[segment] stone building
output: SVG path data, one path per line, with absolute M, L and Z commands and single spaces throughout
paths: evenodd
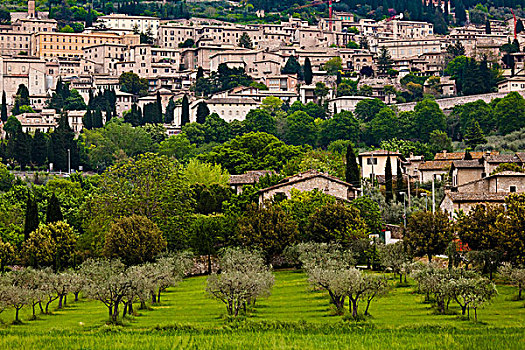
M 270 170 L 252 170 L 254 171 L 249 171 L 244 174 L 238 175 L 230 175 L 229 184 L 236 194 L 242 193 L 244 186 L 249 185 L 254 185 L 259 182 L 261 177 L 269 175 L 274 174 L 274 172 Z
M 137 31 L 145 34 L 150 32 L 154 38 L 157 38 L 157 34 L 160 26 L 160 20 L 158 17 L 140 16 L 133 16 L 122 14 L 113 13 L 111 14 L 98 17 L 98 22 L 103 23 L 106 28 L 119 32 L 130 33 Z
M 418 170 L 419 174 L 419 181 L 422 183 L 432 181 L 433 178 L 439 181 L 443 179 L 444 177 L 450 170 L 452 163 L 451 161 L 427 161 L 420 164 Z
M 397 175 L 396 172 L 398 162 L 403 162 L 404 160 L 402 154 L 398 152 L 392 152 L 384 150 L 376 150 L 368 152 L 360 153 L 358 156 L 358 162 L 360 166 L 361 172 L 361 177 L 364 178 L 370 179 L 373 177 L 384 176 L 387 159 L 390 158 L 391 166 L 393 175 Z
M 25 85 L 28 89 L 30 96 L 40 96 L 45 95 L 48 87 L 46 84 L 46 62 L 34 57 L 25 56 L 9 57 L 0 57 L 0 91 L 5 91 L 7 103 L 9 105 L 13 105 L 15 96 L 18 88 L 20 84 Z
M 322 173 L 315 170 L 311 170 L 284 179 L 279 183 L 273 186 L 259 190 L 259 203 L 262 204 L 266 201 L 273 199 L 275 195 L 282 199 L 290 197 L 290 193 L 293 189 L 301 191 L 311 191 L 315 189 L 332 196 L 339 200 L 346 201 L 352 200 L 358 196 L 359 190 L 350 184 L 336 178 L 325 173 Z
M 453 161 L 450 169 L 452 181 L 452 186 L 456 187 L 477 180 L 481 179 L 486 176 L 484 163 L 484 159 L 482 157 L 481 159 L 467 160 L 461 160 Z

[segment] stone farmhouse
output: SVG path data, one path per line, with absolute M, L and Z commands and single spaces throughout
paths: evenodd
M 273 186 L 259 190 L 259 202 L 262 206 L 266 200 L 271 200 L 276 196 L 281 199 L 290 198 L 290 192 L 294 189 L 301 191 L 311 191 L 315 189 L 332 196 L 341 201 L 348 201 L 352 200 L 358 196 L 359 190 L 350 184 L 327 174 L 319 172 L 315 170 L 311 170 L 284 179 L 279 183 Z

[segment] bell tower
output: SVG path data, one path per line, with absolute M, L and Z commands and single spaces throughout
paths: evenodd
M 28 18 L 36 18 L 35 1 L 36 0 L 28 0 Z

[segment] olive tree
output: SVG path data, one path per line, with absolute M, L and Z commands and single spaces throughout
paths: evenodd
M 403 275 L 405 276 L 405 283 L 406 281 L 406 276 L 410 271 L 411 264 L 412 260 L 412 256 L 410 252 L 409 247 L 400 241 L 393 244 L 381 245 L 379 251 L 380 259 L 382 266 L 386 267 L 391 269 L 393 273 L 399 275 L 399 281 L 401 284 Z
M 522 292 L 525 285 L 525 268 L 521 267 L 513 267 L 511 264 L 507 263 L 500 268 L 500 273 L 506 278 L 514 285 L 518 288 L 518 300 L 522 300 Z
M 254 305 L 257 298 L 268 296 L 270 293 L 274 283 L 274 277 L 269 267 L 264 264 L 264 259 L 259 252 L 255 252 L 242 248 L 227 248 L 222 253 L 219 260 L 221 271 L 220 275 L 215 273 L 209 276 L 207 282 L 206 290 L 211 297 L 221 301 L 226 305 L 227 311 L 229 316 L 237 317 L 242 308 L 246 312 L 247 305 Z
M 119 310 L 119 305 L 123 300 L 131 287 L 131 282 L 126 273 L 124 264 L 118 260 L 111 260 L 99 259 L 101 260 L 88 259 L 81 265 L 80 270 L 86 281 L 85 287 L 84 287 L 86 295 L 90 298 L 100 301 L 107 307 L 110 318 L 113 323 L 118 322 Z

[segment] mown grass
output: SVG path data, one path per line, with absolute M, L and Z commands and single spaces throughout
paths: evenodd
M 263 348 L 268 349 L 378 349 L 393 348 L 426 349 L 525 349 L 525 308 L 523 302 L 511 301 L 515 288 L 498 285 L 500 295 L 477 314 L 480 322 L 466 321 L 460 317 L 460 309 L 451 302 L 452 315 L 436 315 L 430 304 L 423 303 L 424 297 L 414 293 L 414 286 L 393 288 L 389 295 L 373 303 L 370 310 L 372 317 L 363 322 L 342 321 L 342 316 L 334 316 L 325 293 L 311 290 L 304 274 L 296 271 L 277 271 L 276 284 L 270 297 L 257 302 L 257 306 L 246 319 L 235 322 L 227 322 L 224 317 L 225 309 L 222 304 L 207 297 L 204 291 L 206 277 L 188 278 L 177 287 L 169 290 L 162 296 L 162 302 L 148 310 L 136 310 L 140 314 L 124 320 L 122 326 L 106 326 L 108 318 L 106 308 L 99 302 L 83 300 L 76 302 L 69 301 L 65 310 L 54 310 L 52 315 L 39 315 L 37 320 L 29 321 L 31 313 L 29 307 L 21 312 L 22 325 L 9 325 L 13 318 L 13 313 L 10 309 L 0 315 L 3 324 L 0 328 L 0 348 L 21 349 L 184 349 L 192 348 L 213 349 Z

